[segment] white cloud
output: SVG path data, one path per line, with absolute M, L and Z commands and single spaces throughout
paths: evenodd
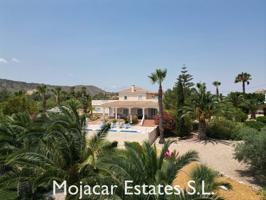
M 11 57 L 11 62 L 15 63 L 19 63 L 21 61 L 18 59 L 13 57 L 12 59 Z
M 9 62 L 4 58 L 0 58 L 0 63 L 7 64 Z
M 18 58 L 12 57 L 11 59 L 7 59 L 2 57 L 2 59 L 0 56 L 0 64 L 5 64 L 16 63 L 20 63 L 20 60 Z

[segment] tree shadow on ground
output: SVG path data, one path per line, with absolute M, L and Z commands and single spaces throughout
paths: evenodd
M 175 138 L 179 140 L 177 141 L 187 141 L 185 140 L 192 142 L 200 143 L 206 145 L 211 143 L 212 144 L 223 144 L 228 146 L 232 145 L 232 141 L 230 140 L 225 140 L 210 138 L 209 137 L 204 140 L 200 140 L 198 137 L 198 133 L 194 132 L 187 136 L 183 137 L 178 137 L 176 133 L 172 131 L 167 131 L 164 136 L 165 136 L 166 140 L 168 138 Z
M 240 173 L 238 174 L 242 177 L 247 177 L 246 181 L 251 184 L 257 186 L 261 188 L 265 187 L 265 183 L 262 182 L 261 178 L 257 175 L 256 174 L 253 170 L 249 169 L 245 170 L 239 170 L 241 169 L 235 171 L 238 173 Z
M 228 145 L 228 146 L 232 145 L 232 142 L 229 140 L 222 140 L 210 138 L 206 138 L 205 140 L 200 140 L 198 137 L 198 133 L 194 132 L 188 136 L 181 138 L 178 139 L 182 141 L 183 141 L 187 140 L 193 142 L 200 143 L 206 145 L 211 143 L 212 144 L 221 144 Z
M 194 137 L 190 140 L 196 142 L 196 143 L 200 143 L 206 145 L 210 143 L 213 144 L 223 144 L 229 146 L 232 144 L 230 141 L 225 140 L 221 140 L 210 138 L 206 138 L 205 140 L 201 140 L 196 137 Z
M 176 133 L 173 131 L 165 131 L 164 133 L 164 137 L 167 138 L 171 138 L 178 137 Z

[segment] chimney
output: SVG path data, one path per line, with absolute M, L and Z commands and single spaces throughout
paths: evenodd
M 131 91 L 132 93 L 135 92 L 135 85 L 132 85 L 131 87 Z

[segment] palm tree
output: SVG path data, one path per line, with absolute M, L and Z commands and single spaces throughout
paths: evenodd
M 149 76 L 148 76 L 154 85 L 156 82 L 159 85 L 158 94 L 159 113 L 160 117 L 159 124 L 159 128 L 160 138 L 159 143 L 162 144 L 164 143 L 164 137 L 163 120 L 163 96 L 162 83 L 164 80 L 167 74 L 167 70 L 165 68 L 164 70 L 160 69 L 156 69 L 156 71 Z
M 129 180 L 133 181 L 132 185 L 144 185 L 142 184 L 151 185 L 171 185 L 177 174 L 183 167 L 192 162 L 198 160 L 198 154 L 194 151 L 190 151 L 186 153 L 181 156 L 176 152 L 170 152 L 169 148 L 173 141 L 166 141 L 162 149 L 159 153 L 155 145 L 152 145 L 145 141 L 142 145 L 138 143 L 125 143 L 125 149 L 109 157 L 105 157 L 103 162 L 114 178 L 119 188 L 123 188 L 125 180 Z M 118 195 L 123 199 L 164 199 L 160 194 L 154 195 L 147 195 L 143 194 L 130 196 L 130 198 L 125 196 L 123 191 L 118 191 Z
M 42 136 L 41 128 L 37 128 L 35 122 L 33 121 L 28 113 L 19 113 L 12 116 L 13 117 L 8 117 L 5 121 L 1 121 L 0 126 L 0 173 L 1 181 L 0 187 L 2 188 L 6 187 L 6 190 L 13 190 L 17 189 L 17 195 L 22 198 L 24 197 L 26 198 L 32 196 L 32 185 L 29 180 L 24 178 L 24 174 L 32 175 L 32 169 L 21 168 L 17 166 L 7 162 L 11 157 L 23 151 L 31 151 L 35 149 L 36 145 L 40 138 L 38 135 Z M 15 184 L 18 187 L 14 188 Z M 28 133 L 31 132 L 32 134 Z
M 57 88 L 53 88 L 52 91 L 55 96 L 56 103 L 58 106 L 62 103 L 61 102 L 62 88 L 60 87 L 55 87 Z
M 245 101 L 244 105 L 248 110 L 251 115 L 251 119 L 256 119 L 256 112 L 258 108 L 259 105 L 257 100 L 255 99 L 249 99 Z
M 247 73 L 242 72 L 242 73 L 237 75 L 235 79 L 235 83 L 243 82 L 242 83 L 242 89 L 244 95 L 245 93 L 245 84 L 247 83 L 248 86 L 250 82 L 248 81 L 252 80 L 251 75 Z
M 217 100 L 219 97 L 219 87 L 221 84 L 222 83 L 218 81 L 214 81 L 213 84 L 216 88 L 216 92 Z
M 83 109 L 84 114 L 86 114 L 88 111 L 88 109 L 91 113 L 92 104 L 91 97 L 88 95 L 83 95 L 85 96 L 81 96 L 80 99 L 81 104 Z
M 201 194 L 202 190 L 202 184 L 204 180 L 204 190 L 208 192 L 214 191 L 218 189 L 219 189 L 220 186 L 224 186 L 229 189 L 233 188 L 232 187 L 229 183 L 220 181 L 217 181 L 218 177 L 219 177 L 219 173 L 215 171 L 204 165 L 199 165 L 190 172 L 190 180 L 191 180 L 195 181 L 196 189 L 196 191 L 200 192 Z
M 45 112 L 47 108 L 46 109 L 47 99 L 47 95 L 48 89 L 46 85 L 41 85 L 37 87 L 37 91 L 38 93 L 41 97 L 42 98 L 42 102 L 43 112 Z
M 111 143 L 105 140 L 107 129 L 108 131 L 109 126 L 104 126 L 97 134 L 92 136 L 87 142 L 85 128 L 85 116 L 78 116 L 77 108 L 75 103 L 71 103 L 68 107 L 60 107 L 61 113 L 50 113 L 46 115 L 45 132 L 44 136 L 40 139 L 36 149 L 33 151 L 22 151 L 9 157 L 7 160 L 8 165 L 16 166 L 20 169 L 31 169 L 33 170 L 31 174 L 25 173 L 22 174 L 23 179 L 33 184 L 33 193 L 38 194 L 49 191 L 51 188 L 51 183 L 54 179 L 59 182 L 65 180 L 70 184 L 79 185 L 79 181 L 90 184 L 97 184 L 103 175 L 101 176 L 96 175 L 101 172 L 102 164 L 97 161 L 103 156 L 110 155 L 113 149 L 117 146 L 116 142 Z M 19 178 L 14 174 L 6 174 L 6 177 L 1 177 L 1 181 L 14 179 Z
M 244 97 L 242 93 L 234 92 L 230 92 L 232 93 L 229 93 L 226 99 L 233 104 L 233 106 L 237 108 L 241 107 L 244 103 L 245 101 Z
M 193 96 L 192 102 L 195 107 L 195 113 L 199 122 L 199 136 L 198 134 L 199 139 L 206 139 L 207 120 L 210 119 L 214 111 L 215 102 L 215 98 L 214 97 L 210 92 L 206 90 L 206 86 L 205 83 L 198 83 L 194 89 L 193 92 L 194 93 Z

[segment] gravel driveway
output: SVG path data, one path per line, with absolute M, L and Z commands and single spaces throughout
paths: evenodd
M 222 174 L 240 182 L 256 187 L 258 187 L 254 178 L 253 178 L 248 170 L 248 166 L 243 163 L 241 163 L 234 159 L 234 145 L 238 143 L 236 141 L 218 140 L 214 140 L 200 141 L 194 137 L 189 139 L 183 140 L 179 140 L 175 143 L 171 145 L 170 150 L 175 150 L 181 154 L 182 154 L 190 150 L 196 150 L 199 154 L 201 164 L 205 164 L 211 168 L 222 173 Z M 159 147 L 161 146 L 157 139 L 156 145 Z

